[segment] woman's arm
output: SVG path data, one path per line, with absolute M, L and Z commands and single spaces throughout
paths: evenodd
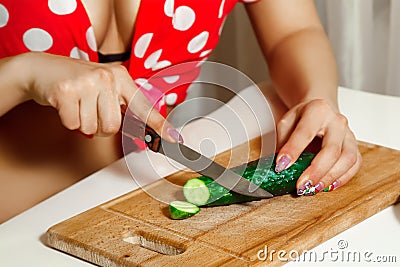
M 21 60 L 21 56 L 17 56 L 15 57 L 11 57 L 0 59 L 0 117 L 6 113 L 14 107 L 24 102 L 28 99 L 25 93 L 27 86 L 27 76 L 25 75 L 25 71 L 22 64 L 20 64 Z
M 121 105 L 129 105 L 129 109 L 167 140 L 171 142 L 178 141 L 179 135 L 174 129 L 151 104 L 136 86 L 126 69 L 122 65 L 112 64 L 102 64 L 43 53 L 31 52 L 12 57 L 1 59 L 0 64 L 0 116 L 4 114 L 18 104 L 31 99 L 42 105 L 51 106 L 56 109 L 64 126 L 71 130 L 79 130 L 85 134 L 93 134 L 107 136 L 117 133 L 121 125 Z
M 315 137 L 322 137 L 322 147 L 312 164 L 304 173 L 298 183 L 299 194 L 303 194 L 306 188 L 311 188 L 311 192 L 317 192 L 332 184 L 336 187 L 347 182 L 360 168 L 361 160 L 356 141 L 353 134 L 348 127 L 346 118 L 339 113 L 337 101 L 337 76 L 335 60 L 327 38 L 322 27 L 312 0 L 261 0 L 256 3 L 247 5 L 247 10 L 250 17 L 260 44 L 268 64 L 273 85 L 289 110 L 277 124 L 278 146 L 279 150 L 277 159 L 278 171 L 291 165 Z
M 282 0 L 278 1 L 268 0 L 262 0 L 257 3 L 246 6 L 269 67 L 272 81 L 286 105 L 290 108 L 296 105 L 300 102 L 317 98 L 323 98 L 329 101 L 333 106 L 337 107 L 337 76 L 335 60 L 327 38 L 320 22 L 312 0 Z

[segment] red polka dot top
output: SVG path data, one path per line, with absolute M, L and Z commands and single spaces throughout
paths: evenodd
M 256 0 L 143 0 L 140 4 L 135 26 L 130 57 L 124 64 L 137 85 L 151 102 L 165 115 L 165 105 L 177 105 L 185 99 L 188 86 L 196 79 L 199 74 L 201 65 L 207 58 L 217 44 L 226 17 L 233 8 L 237 2 L 255 2 Z M 0 58 L 11 56 L 31 51 L 38 51 L 96 62 L 99 60 L 94 32 L 86 11 L 80 0 L 0 0 Z

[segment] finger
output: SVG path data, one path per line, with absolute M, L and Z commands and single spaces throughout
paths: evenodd
M 360 169 L 362 164 L 362 158 L 360 153 L 358 149 L 357 150 L 356 157 L 356 161 L 354 165 L 347 171 L 340 176 L 340 177 L 336 179 L 323 189 L 324 192 L 329 192 L 336 189 L 341 186 L 342 186 L 350 181 L 356 174 Z
M 357 161 L 349 171 L 345 173 L 326 188 L 323 190 L 328 192 L 334 190 L 343 185 L 349 182 L 357 173 L 360 169 L 362 164 L 362 158 L 360 153 L 358 151 L 357 156 Z
M 334 165 L 318 182 L 310 180 L 310 182 L 315 185 L 305 189 L 302 194 L 307 196 L 314 195 L 324 190 L 327 191 L 329 188 L 329 191 L 339 186 L 338 178 L 349 174 L 349 170 L 351 170 L 356 163 L 357 165 L 359 151 L 356 143 L 352 133 L 347 134 L 345 139 L 343 143 L 342 151 L 341 155 L 337 161 Z M 302 189 L 298 191 L 301 193 Z M 350 175 L 349 179 L 352 177 Z M 347 136 L 351 136 L 350 138 Z
M 331 169 L 336 163 L 339 159 L 341 154 L 344 136 L 344 130 L 331 127 L 334 129 L 330 129 L 324 137 L 321 150 L 316 156 L 313 160 L 311 164 L 303 173 L 300 177 L 297 182 L 298 194 L 301 195 L 305 194 L 304 191 L 310 183 L 315 190 L 316 185 L 320 186 L 316 189 L 322 190 L 321 185 L 318 185 L 319 182 Z
M 75 130 L 80 128 L 79 104 L 78 101 L 69 101 L 67 102 L 62 102 L 58 105 L 57 109 L 58 109 L 59 116 L 63 125 L 68 129 L 71 130 Z
M 121 116 L 119 96 L 115 92 L 114 88 L 107 88 L 99 94 L 97 105 L 98 117 L 98 125 L 97 134 L 101 136 L 108 136 L 116 134 L 119 130 L 121 125 Z
M 326 118 L 324 118 L 322 113 L 315 114 L 315 112 L 306 111 L 301 117 L 286 143 L 282 147 L 279 151 L 277 156 L 276 167 L 276 171 L 279 172 L 291 166 L 297 159 L 304 150 L 320 132 L 322 125 Z
M 160 136 L 168 141 L 173 143 L 178 142 L 183 143 L 183 138 L 175 128 L 169 123 L 165 119 L 150 103 L 147 99 L 141 92 L 140 90 L 137 90 L 130 105 L 128 106 L 131 111 L 141 119 L 149 126 L 155 130 Z
M 170 142 L 174 143 L 178 142 L 183 143 L 183 138 L 175 128 L 169 123 L 165 119 L 151 104 L 148 100 L 143 94 L 136 86 L 130 78 L 122 81 L 121 90 L 121 95 L 125 102 L 129 103 L 128 108 L 137 116 L 141 119 L 149 126 L 155 130 L 161 137 Z
M 147 124 L 154 129 L 158 129 L 158 131 L 162 137 L 166 139 L 167 141 L 175 143 L 175 142 L 182 143 L 184 143 L 183 138 L 179 132 L 154 108 L 152 108 L 149 115 L 146 120 Z
M 87 94 L 80 99 L 79 105 L 80 111 L 79 109 L 80 119 L 80 131 L 87 135 L 95 134 L 97 131 L 98 126 L 97 105 L 97 101 L 98 95 L 96 94 Z
M 286 143 L 289 138 L 291 133 L 292 133 L 295 128 L 299 118 L 298 113 L 298 108 L 290 110 L 286 113 L 278 123 L 277 126 L 277 149 L 280 149 Z
M 329 185 L 335 182 L 335 180 L 349 172 L 350 169 L 357 163 L 358 159 L 358 155 L 359 153 L 357 144 L 354 138 L 351 132 L 347 134 L 344 141 L 342 149 L 342 153 L 339 159 L 335 164 L 328 172 L 320 181 L 320 185 L 316 185 L 317 193 Z

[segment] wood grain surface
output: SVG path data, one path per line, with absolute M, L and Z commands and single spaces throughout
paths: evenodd
M 166 180 L 175 184 L 181 185 L 189 178 L 198 175 L 185 171 L 179 172 L 140 189 L 131 192 L 51 227 L 47 233 L 48 245 L 57 249 L 101 266 L 194 266 L 245 266 L 264 265 L 279 266 L 285 264 L 276 258 L 264 261 L 257 259 L 257 252 L 268 246 L 268 250 L 295 250 L 300 253 L 310 249 L 398 201 L 400 193 L 400 152 L 382 147 L 365 143 L 358 143 L 364 160 L 362 169 L 348 184 L 332 192 L 319 194 L 312 197 L 298 197 L 287 195 L 248 203 L 219 207 L 203 208 L 197 215 L 185 220 L 171 220 L 168 215 L 168 205 L 157 200 L 154 196 L 162 195 L 164 199 L 182 199 L 180 186 L 165 186 Z M 243 145 L 217 156 L 215 160 L 226 166 L 235 166 L 260 157 L 260 139 L 255 139 Z M 251 153 L 238 157 L 231 156 L 249 147 Z

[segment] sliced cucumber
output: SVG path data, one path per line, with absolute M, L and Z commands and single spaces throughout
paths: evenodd
M 191 179 L 186 182 L 183 188 L 183 193 L 186 199 L 190 199 L 190 203 L 199 206 L 205 205 L 210 198 L 210 191 L 205 181 L 201 179 L 198 179 L 194 178 L 196 179 Z
M 200 177 L 194 178 L 187 181 L 187 182 L 183 187 L 183 193 L 187 201 L 194 204 L 198 206 L 202 206 L 209 205 L 207 206 L 229 205 L 229 204 L 246 202 L 248 201 L 255 200 L 258 198 L 253 198 L 232 192 L 218 184 L 213 180 L 205 175 Z
M 315 155 L 313 153 L 303 152 L 295 163 L 289 168 L 279 173 L 275 173 L 275 154 L 261 159 L 259 161 L 248 163 L 244 171 L 241 175 L 245 178 L 276 196 L 295 192 L 297 179 L 299 178 L 302 173 L 310 164 Z M 201 176 L 199 177 L 188 180 L 183 187 L 183 193 L 187 201 L 198 206 L 208 206 L 227 205 L 235 203 L 241 203 L 256 200 L 257 198 L 245 196 L 228 190 L 220 185 L 210 178 L 206 176 Z M 234 171 L 243 170 L 243 165 L 232 169 Z
M 190 217 L 196 214 L 200 211 L 199 207 L 191 203 L 183 201 L 173 201 L 169 204 L 169 208 L 170 214 L 172 219 L 185 219 Z

